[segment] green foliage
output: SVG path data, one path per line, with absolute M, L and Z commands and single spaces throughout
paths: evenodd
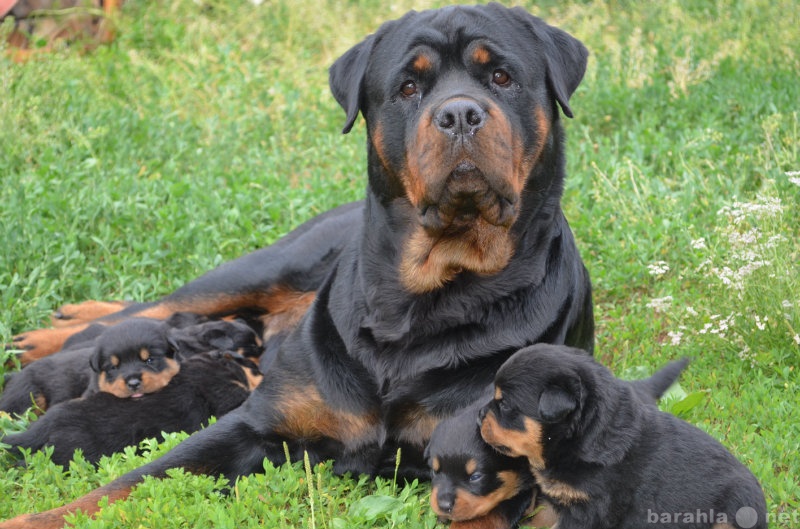
M 800 427 L 795 417 L 800 404 L 800 210 L 799 36 L 796 4 L 790 0 L 632 2 L 625 0 L 566 2 L 526 3 L 531 11 L 580 38 L 591 51 L 587 75 L 570 102 L 576 119 L 567 121 L 569 175 L 563 203 L 595 286 L 598 358 L 618 374 L 639 366 L 649 373 L 675 357 L 693 358 L 680 383 L 682 394 L 665 399 L 661 405 L 711 433 L 751 468 L 764 486 L 773 527 L 789 529 L 800 523 Z M 348 137 L 339 135 L 345 116 L 327 91 L 327 69 L 333 59 L 388 18 L 428 6 L 412 2 L 341 2 L 216 0 L 161 2 L 128 1 L 120 17 L 117 41 L 86 56 L 68 48 L 18 66 L 0 54 L 0 234 L 0 339 L 8 343 L 14 333 L 48 324 L 48 314 L 61 304 L 90 298 L 149 300 L 166 293 L 220 263 L 270 243 L 312 215 L 361 196 L 365 187 L 364 125 L 360 122 Z M 94 521 L 79 513 L 70 518 L 78 527 L 434 527 L 426 485 L 334 476 L 328 463 L 313 467 L 297 462 L 230 482 L 176 471 L 166 480 L 146 480 L 127 501 L 105 507 Z M 78 454 L 67 470 L 51 464 L 45 452 L 26 456 L 27 468 L 16 466 L 11 454 L 0 452 L 0 518 L 54 507 L 158 456 L 181 439 L 172 435 L 162 445 L 150 441 L 91 467 Z M 30 418 L 0 417 L 3 431 L 18 431 Z M 0 351 L 4 367 L 11 356 Z

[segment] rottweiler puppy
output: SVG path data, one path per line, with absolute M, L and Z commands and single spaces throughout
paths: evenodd
M 55 527 L 74 509 L 96 512 L 100 498 L 123 499 L 145 475 L 164 477 L 170 467 L 224 475 L 229 479 L 262 470 L 265 457 L 276 464 L 308 454 L 310 462 L 332 460 L 336 473 L 393 475 L 398 448 L 403 454 L 397 473 L 401 479 L 430 478 L 423 452 L 437 423 L 473 403 L 492 382 L 497 369 L 512 353 L 530 343 L 564 343 L 590 350 L 594 344 L 591 284 L 560 203 L 566 171 L 563 115 L 573 116 L 569 100 L 583 78 L 589 53 L 577 39 L 520 9 L 493 4 L 413 12 L 386 24 L 345 53 L 330 68 L 329 87 L 346 114 L 343 132 L 349 131 L 361 114 L 366 122 L 368 175 L 364 202 L 341 206 L 310 220 L 274 244 L 220 266 L 160 300 L 128 306 L 103 318 L 112 325 L 132 316 L 166 318 L 180 310 L 216 317 L 233 316 L 255 319 L 286 334 L 261 384 L 241 407 L 191 437 L 160 458 L 63 507 L 39 515 L 23 516 L 0 527 Z M 24 362 L 58 351 L 64 340 L 85 328 L 84 324 L 27 332 L 14 338 Z
M 88 362 L 94 374 L 86 391 L 87 396 L 99 391 L 109 393 L 119 398 L 139 398 L 145 394 L 157 392 L 165 387 L 180 370 L 180 363 L 176 357 L 177 347 L 169 336 L 169 328 L 164 321 L 146 318 L 132 318 L 118 325 L 108 327 L 95 339 L 95 350 Z
M 177 313 L 165 321 L 152 320 L 143 325 L 151 331 L 149 335 L 137 335 L 136 331 L 142 327 L 140 319 L 132 319 L 134 327 L 122 332 L 130 322 L 122 323 L 120 328 L 103 338 L 103 352 L 97 350 L 95 341 L 110 327 L 96 324 L 71 337 L 59 353 L 41 359 L 28 365 L 21 371 L 7 375 L 4 391 L 0 396 L 0 410 L 19 415 L 33 406 L 36 413 L 42 413 L 54 404 L 99 391 L 98 375 L 90 366 L 90 362 L 101 363 L 103 355 L 108 356 L 115 354 L 121 358 L 125 357 L 124 350 L 143 346 L 163 349 L 169 347 L 175 351 L 174 359 L 179 363 L 194 354 L 219 350 L 233 352 L 245 357 L 259 358 L 264 346 L 256 331 L 243 321 L 211 320 L 199 315 L 188 313 Z M 146 365 L 136 354 L 131 359 L 134 371 L 138 367 L 144 370 Z M 164 343 L 162 329 L 155 329 L 159 325 L 165 325 L 168 343 Z M 144 344 L 148 340 L 156 340 L 153 344 Z M 133 342 L 127 342 L 132 336 L 137 339 Z M 122 397 L 124 392 L 116 395 Z
M 556 508 L 558 529 L 643 529 L 649 527 L 676 529 L 763 529 L 767 527 L 765 498 L 758 482 L 751 472 L 718 442 L 703 431 L 672 415 L 659 410 L 649 398 L 643 397 L 649 384 L 623 382 L 586 354 L 567 347 L 540 344 L 525 348 L 516 353 L 501 367 L 495 377 L 495 398 L 481 410 L 481 433 L 484 440 L 508 456 L 526 456 L 542 494 Z M 674 371 L 677 365 L 673 364 L 665 368 Z
M 34 411 L 38 414 L 44 413 L 49 407 L 60 402 L 81 396 L 88 387 L 92 374 L 88 361 L 94 355 L 94 349 L 91 345 L 67 349 L 56 354 L 42 359 L 29 365 L 21 371 L 7 374 L 4 389 L 0 397 L 0 411 L 18 415 L 33 407 Z
M 526 457 L 510 457 L 494 449 L 483 440 L 480 433 L 479 406 L 474 406 L 454 417 L 443 420 L 434 431 L 426 453 L 432 472 L 432 508 L 441 518 L 453 521 L 451 527 L 462 529 L 488 527 L 496 529 L 515 527 L 524 519 L 525 526 L 538 527 L 550 527 L 556 521 L 552 506 L 543 498 L 537 498 L 537 488 Z M 688 358 L 670 364 L 651 377 L 632 383 L 641 399 L 655 403 L 677 380 L 681 372 L 688 363 Z
M 9 435 L 0 441 L 16 449 L 38 450 L 49 446 L 53 447 L 52 461 L 61 465 L 68 465 L 76 449 L 80 449 L 87 460 L 95 464 L 102 456 L 112 454 L 148 438 L 162 438 L 162 432 L 195 432 L 205 425 L 211 416 L 220 417 L 241 405 L 262 377 L 255 362 L 232 352 L 215 351 L 197 354 L 184 361 L 180 370 L 166 387 L 155 393 L 144 393 L 138 398 L 119 398 L 110 393 L 99 392 L 82 399 L 75 399 L 55 405 L 43 416 L 31 424 L 25 432 Z
M 450 520 L 452 528 L 478 527 L 482 526 L 500 529 L 515 527 L 536 496 L 535 482 L 525 457 L 510 457 L 497 451 L 484 442 L 480 435 L 477 406 L 472 406 L 459 414 L 440 422 L 434 431 L 425 454 L 431 469 L 432 494 L 430 502 L 434 511 L 441 519 Z

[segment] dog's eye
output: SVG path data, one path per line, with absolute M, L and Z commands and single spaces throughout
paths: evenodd
M 470 482 L 474 483 L 479 481 L 483 478 L 483 474 L 479 472 L 474 472 L 476 473 L 472 473 L 469 477 L 469 482 Z
M 499 86 L 506 86 L 511 83 L 511 78 L 508 72 L 502 69 L 497 69 L 493 72 L 492 79 L 493 83 Z
M 151 357 L 148 357 L 144 362 L 147 366 L 153 365 L 154 361 L 155 360 Z
M 510 407 L 506 401 L 501 399 L 501 400 L 496 401 L 497 403 L 497 410 L 503 413 L 506 413 L 510 411 Z
M 415 82 L 410 80 L 407 80 L 401 85 L 400 92 L 404 97 L 411 97 L 417 94 L 418 90 L 417 86 Z

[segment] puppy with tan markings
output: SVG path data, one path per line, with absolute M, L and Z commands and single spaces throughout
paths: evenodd
M 500 368 L 495 378 L 495 398 L 480 411 L 481 435 L 485 441 L 508 456 L 526 456 L 543 496 L 555 507 L 558 529 L 642 529 L 651 527 L 661 529 L 765 529 L 767 525 L 764 494 L 752 473 L 718 442 L 703 431 L 657 408 L 647 394 L 682 367 L 675 362 L 646 381 L 628 382 L 618 379 L 584 352 L 569 347 L 538 344 L 518 351 Z
M 536 494 L 536 486 L 528 467 L 527 459 L 523 457 L 510 457 L 500 453 L 481 440 L 478 422 L 478 406 L 472 406 L 460 414 L 441 421 L 434 431 L 425 453 L 431 470 L 432 482 L 431 507 L 441 519 L 452 521 L 451 528 L 491 527 L 497 529 L 514 527 L 530 505 Z
M 109 393 L 119 398 L 137 398 L 149 393 L 153 393 L 164 388 L 180 370 L 180 365 L 175 356 L 177 349 L 169 337 L 169 327 L 162 321 L 143 318 L 135 318 L 115 326 L 108 327 L 96 340 L 95 352 L 90 359 L 89 363 L 95 374 L 85 394 L 87 396 L 99 391 Z

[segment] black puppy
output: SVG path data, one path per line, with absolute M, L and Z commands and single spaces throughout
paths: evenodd
M 180 365 L 175 356 L 177 349 L 175 345 L 169 338 L 169 327 L 162 321 L 145 318 L 134 318 L 105 329 L 95 340 L 95 350 L 88 363 L 95 374 L 92 378 L 85 395 L 90 395 L 99 391 L 109 393 L 120 398 L 137 398 L 160 390 L 165 387 L 180 370 Z
M 452 521 L 451 528 L 466 527 L 461 522 L 481 519 L 483 526 L 499 529 L 514 527 L 531 504 L 536 495 L 536 486 L 528 467 L 527 459 L 523 457 L 510 457 L 502 454 L 485 443 L 480 436 L 478 421 L 478 407 L 473 406 L 458 415 L 441 421 L 434 431 L 425 453 L 432 472 L 431 506 L 439 517 Z
M 451 527 L 491 527 L 497 529 L 515 527 L 525 517 L 525 524 L 535 527 L 549 527 L 556 522 L 552 506 L 542 498 L 537 498 L 537 488 L 526 457 L 510 457 L 499 452 L 482 440 L 478 420 L 478 407 L 474 406 L 454 417 L 444 420 L 436 428 L 427 449 L 426 456 L 432 471 L 432 508 L 441 517 L 453 521 Z M 677 379 L 689 360 L 680 360 L 672 363 L 650 378 L 632 383 L 640 396 L 647 402 L 656 402 Z
M 527 457 L 542 493 L 556 508 L 558 529 L 642 529 L 648 527 L 680 529 L 767 528 L 764 494 L 753 474 L 719 443 L 701 430 L 657 408 L 640 390 L 648 384 L 621 381 L 586 354 L 564 346 L 535 345 L 516 352 L 499 370 L 495 379 L 495 398 L 481 410 L 481 434 L 488 443 L 508 455 Z M 677 365 L 673 364 L 665 369 L 674 370 Z
M 47 446 L 53 446 L 52 460 L 57 464 L 68 465 L 76 449 L 81 449 L 85 458 L 95 464 L 102 456 L 121 451 L 127 446 L 135 445 L 147 438 L 162 438 L 162 432 L 196 432 L 213 416 L 220 417 L 239 406 L 262 378 L 254 362 L 237 354 L 220 351 L 195 355 L 184 361 L 180 370 L 166 387 L 156 393 L 144 394 L 138 399 L 118 398 L 109 393 L 100 392 L 81 399 L 75 399 L 55 405 L 24 432 L 7 436 L 1 442 L 17 449 L 39 450 Z
M 94 353 L 94 347 L 84 346 L 63 351 L 30 364 L 21 371 L 7 375 L 4 390 L 0 396 L 0 410 L 13 414 L 21 414 L 33 406 L 35 413 L 43 413 L 51 406 L 60 402 L 81 396 L 89 384 L 91 373 L 89 366 L 89 359 Z

